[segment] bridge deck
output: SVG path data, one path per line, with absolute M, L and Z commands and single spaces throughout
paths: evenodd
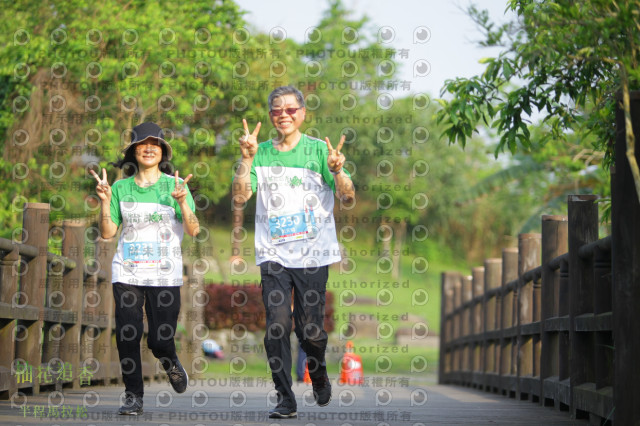
M 197 380 L 184 394 L 176 395 L 167 383 L 151 383 L 145 390 L 144 415 L 136 417 L 115 415 L 120 403 L 121 386 L 107 386 L 76 389 L 64 389 L 62 393 L 45 393 L 35 396 L 25 396 L 9 401 L 0 401 L 0 423 L 8 425 L 78 424 L 87 425 L 119 424 L 128 425 L 140 424 L 167 425 L 245 425 L 283 423 L 294 425 L 372 425 L 382 423 L 393 425 L 439 424 L 512 425 L 556 425 L 587 424 L 582 421 L 572 420 L 567 413 L 526 401 L 521 401 L 462 387 L 415 383 L 388 383 L 386 387 L 333 385 L 333 399 L 329 405 L 321 408 L 313 405 L 310 385 L 297 384 L 293 387 L 298 399 L 298 419 L 274 421 L 266 416 L 273 396 L 272 385 L 264 380 L 247 387 L 224 379 Z M 87 406 L 85 418 L 79 418 L 83 413 L 82 406 Z

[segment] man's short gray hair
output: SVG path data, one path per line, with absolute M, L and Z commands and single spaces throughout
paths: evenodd
M 289 85 L 290 86 L 281 86 L 275 89 L 270 93 L 268 97 L 268 101 L 269 109 L 273 106 L 273 101 L 277 98 L 287 95 L 291 94 L 295 95 L 297 102 L 300 107 L 305 107 L 304 97 L 302 93 L 298 89 L 293 86 Z

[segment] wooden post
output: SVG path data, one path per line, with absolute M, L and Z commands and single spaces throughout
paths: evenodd
M 45 303 L 43 313 L 43 339 L 42 356 L 41 360 L 43 367 L 48 366 L 52 371 L 57 372 L 62 371 L 63 365 L 60 361 L 61 341 L 66 335 L 64 325 L 73 320 L 73 316 L 61 309 L 66 297 L 63 286 L 63 278 L 66 268 L 64 260 L 50 260 L 47 265 L 48 271 L 46 281 Z M 55 373 L 51 375 L 51 379 L 47 378 L 47 383 L 41 383 L 41 391 L 43 386 L 54 387 L 58 390 L 61 390 L 62 386 L 61 382 L 53 379 L 58 379 L 59 375 Z M 55 226 L 48 229 L 48 236 L 55 234 L 60 234 L 64 239 L 64 232 L 62 228 Z
M 471 308 L 469 304 L 472 298 L 472 277 L 467 275 L 463 275 L 459 278 L 461 279 L 461 300 L 463 308 L 462 307 L 460 315 L 461 321 L 461 337 L 467 337 L 472 334 L 471 313 Z M 464 384 L 468 385 L 471 381 L 472 361 L 472 353 L 471 349 L 473 345 L 469 340 L 467 340 L 462 346 L 462 371 L 464 371 Z
M 570 334 L 569 329 L 572 327 L 569 321 L 570 301 L 569 278 L 569 264 L 568 260 L 561 261 L 559 284 L 560 282 L 558 310 L 558 316 L 566 319 L 567 330 L 559 332 L 559 346 L 558 344 L 559 360 L 558 370 L 559 378 L 559 382 L 565 385 L 556 396 L 556 409 L 562 409 L 563 405 L 569 407 L 571 398 L 570 385 L 570 351 L 571 347 Z
M 593 268 L 595 288 L 594 295 L 594 313 L 596 317 L 606 315 L 613 317 L 612 312 L 611 258 L 611 253 L 596 247 L 594 251 L 593 262 Z M 613 359 L 614 353 L 613 330 L 596 332 L 595 339 L 595 361 L 596 367 L 595 376 L 596 390 L 613 385 Z
M 540 265 L 541 253 L 541 234 L 533 233 L 528 234 L 519 234 L 519 241 L 518 273 L 520 280 L 520 285 L 521 291 L 518 292 L 519 301 L 518 306 L 518 323 L 523 324 L 532 323 L 534 316 L 533 286 L 529 283 L 525 283 L 522 277 L 524 273 Z
M 461 278 L 461 305 L 467 305 L 467 308 L 463 309 L 461 318 L 462 318 L 461 330 L 462 329 L 461 335 L 466 336 L 472 334 L 471 320 L 470 315 L 470 311 L 467 304 L 472 300 L 472 276 L 462 275 Z
M 501 258 L 491 258 L 485 260 L 485 293 L 490 290 L 502 287 L 503 259 Z M 490 316 L 486 319 L 487 329 L 494 330 L 499 330 L 501 327 L 501 306 L 502 300 L 499 293 L 494 304 L 492 311 L 488 312 Z M 493 371 L 499 372 L 498 368 Z
M 8 399 L 16 392 L 16 380 L 11 370 L 12 364 L 15 358 L 15 344 L 14 337 L 16 321 L 4 321 L 0 323 L 0 390 L 6 390 L 6 392 L 0 392 L 0 399 Z M 18 247 L 14 245 L 14 249 L 6 254 L 0 261 L 0 302 L 3 313 L 2 318 L 13 318 L 13 302 L 15 297 L 17 297 L 19 275 L 16 272 L 16 267 L 19 261 Z
M 90 272 L 84 281 L 83 289 L 84 287 L 82 310 L 82 326 L 80 336 L 80 363 L 75 371 L 79 374 L 82 372 L 82 366 L 86 365 L 88 371 L 99 374 L 99 366 L 94 364 L 95 360 L 94 352 L 97 345 L 96 339 L 99 328 L 97 327 L 96 322 L 98 307 L 96 303 L 99 299 L 97 290 L 98 286 L 98 271 L 92 260 L 86 272 Z M 80 382 L 74 381 L 74 388 L 79 387 Z M 94 255 L 95 257 L 95 247 L 92 247 Z M 91 365 L 87 362 L 91 360 Z
M 484 288 L 484 267 L 474 267 L 472 270 L 472 293 L 471 297 L 475 301 L 471 308 L 470 315 L 470 327 L 471 333 L 475 335 L 477 340 L 472 346 L 471 359 L 471 370 L 473 371 L 472 380 L 476 388 L 484 389 L 485 384 L 484 369 L 484 354 L 486 343 L 486 337 L 484 334 L 484 326 L 483 322 L 484 316 L 484 304 L 482 299 Z
M 545 320 L 559 316 L 558 310 L 560 282 L 560 271 L 552 269 L 548 262 L 568 251 L 568 220 L 566 216 L 543 215 L 542 220 L 542 263 L 543 267 L 542 274 L 541 303 L 541 337 L 542 343 L 540 369 L 540 403 L 544 405 L 547 397 L 551 400 L 555 396 L 553 392 L 545 392 L 544 381 L 549 377 L 559 376 L 559 334 L 555 332 L 546 332 L 545 327 Z
M 36 370 L 41 365 L 42 349 L 41 341 L 43 326 L 44 307 L 46 288 L 47 259 L 48 247 L 48 231 L 50 206 L 46 203 L 25 203 L 23 213 L 23 243 L 38 248 L 38 255 L 26 264 L 28 270 L 22 278 L 20 290 L 26 295 L 26 303 L 39 310 L 40 314 L 38 319 L 34 321 L 20 321 L 19 323 L 26 327 L 23 331 L 18 333 L 20 341 L 16 344 L 16 357 L 22 359 L 31 367 Z M 39 392 L 40 384 L 35 374 L 32 381 L 34 394 Z
M 65 235 L 62 247 L 62 254 L 67 257 L 76 262 L 76 267 L 65 275 L 63 281 L 63 291 L 65 295 L 65 302 L 61 308 L 74 312 L 75 316 L 75 322 L 71 324 L 65 324 L 65 336 L 61 342 L 60 353 L 61 361 L 70 363 L 73 367 L 73 374 L 71 380 L 75 388 L 79 387 L 77 376 L 79 372 L 80 362 L 80 338 L 82 330 L 83 308 L 84 253 L 84 224 L 74 221 L 63 221 L 63 228 Z
M 112 358 L 111 351 L 117 352 L 116 347 L 111 345 L 112 335 L 112 329 L 111 325 L 114 320 L 114 304 L 113 289 L 111 280 L 112 276 L 112 262 L 115 251 L 115 238 L 105 239 L 99 238 L 96 244 L 96 259 L 99 263 L 104 274 L 104 279 L 98 282 L 98 292 L 100 304 L 97 308 L 95 317 L 97 325 L 100 331 L 100 335 L 96 341 L 96 345 L 94 349 L 94 355 L 98 362 L 99 370 L 98 378 L 102 379 L 105 384 L 109 384 L 111 378 L 119 373 L 120 369 L 112 365 L 111 358 Z
M 453 310 L 453 279 L 456 274 L 451 272 L 443 272 L 441 275 L 441 309 L 440 332 L 439 362 L 438 371 L 438 383 L 443 384 L 448 383 L 448 374 L 451 368 L 451 349 L 449 345 L 453 337 L 451 322 L 448 316 Z
M 570 412 L 580 418 L 580 413 L 576 413 L 574 390 L 577 386 L 587 382 L 595 382 L 594 371 L 594 337 L 592 332 L 575 332 L 575 318 L 580 315 L 593 312 L 593 282 L 592 265 L 590 261 L 580 258 L 578 252 L 581 247 L 598 239 L 598 213 L 595 195 L 569 195 L 568 200 L 568 215 L 569 219 L 568 240 L 569 249 L 570 327 L 569 333 L 571 344 L 570 358 L 571 396 Z
M 501 306 L 499 293 L 489 298 L 486 294 L 490 290 L 501 287 L 502 273 L 502 258 L 491 258 L 485 260 L 484 295 L 483 331 L 486 340 L 484 360 L 485 382 L 485 390 L 496 392 L 500 386 L 499 380 L 500 368 L 500 351 L 501 353 L 498 325 L 500 318 Z M 491 331 L 491 338 L 488 337 Z
M 502 274 L 502 296 L 500 325 L 501 335 L 501 350 L 500 363 L 501 385 L 502 393 L 508 396 L 515 395 L 516 388 L 515 377 L 515 356 L 514 351 L 516 350 L 515 339 L 510 336 L 505 336 L 505 331 L 511 329 L 515 324 L 514 318 L 515 304 L 514 292 L 507 290 L 507 284 L 517 279 L 518 275 L 518 248 L 505 248 L 503 251 Z
M 460 308 L 462 304 L 462 278 L 461 274 L 456 274 L 454 278 L 453 285 L 454 296 L 453 297 L 454 302 L 453 309 L 454 309 L 453 322 L 454 332 L 453 337 L 456 341 L 453 350 L 454 359 L 453 370 L 458 372 L 462 370 L 462 345 L 459 338 L 463 335 L 462 331 L 463 325 L 461 320 L 462 314 Z
M 533 390 L 531 379 L 535 370 L 534 348 L 539 337 L 522 333 L 522 325 L 533 323 L 534 296 L 533 281 L 526 282 L 523 276 L 525 272 L 533 269 L 540 265 L 541 235 L 535 233 L 519 234 L 518 243 L 518 273 L 517 310 L 516 325 L 517 329 L 516 376 L 518 377 L 517 384 L 516 399 L 522 399 L 530 396 Z
M 640 230 L 638 219 L 640 215 L 640 203 L 634 187 L 634 182 L 626 155 L 624 112 L 619 108 L 616 113 L 616 125 L 615 166 L 611 168 L 612 217 L 612 266 L 613 288 L 613 336 L 615 344 L 614 375 L 614 391 L 615 423 L 621 425 L 637 425 L 640 418 L 640 405 L 637 398 L 640 393 L 640 364 L 637 359 L 640 352 L 640 327 L 637 322 L 640 299 Z M 631 92 L 631 116 L 633 131 L 635 138 L 635 160 L 640 163 L 640 92 Z
M 474 299 L 479 297 L 483 295 L 485 286 L 484 282 L 485 276 L 485 269 L 484 265 L 479 267 L 472 267 L 472 298 Z M 474 333 L 478 333 L 482 332 L 483 328 L 483 317 L 476 313 L 475 317 L 477 320 L 473 328 Z

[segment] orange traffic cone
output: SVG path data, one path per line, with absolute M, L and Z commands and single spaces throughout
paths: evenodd
M 308 364 L 309 363 L 305 362 L 305 371 L 303 380 L 305 384 L 312 384 L 312 382 L 309 373 Z
M 360 356 L 353 353 L 353 343 L 349 340 L 346 345 L 346 350 L 341 363 L 341 372 L 339 382 L 340 384 L 359 385 L 364 384 L 364 380 L 362 362 Z

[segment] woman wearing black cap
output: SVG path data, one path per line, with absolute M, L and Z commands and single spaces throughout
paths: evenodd
M 184 233 L 195 237 L 199 231 L 199 223 L 194 213 L 195 207 L 192 196 L 186 185 L 193 175 L 181 180 L 177 169 L 174 176 L 162 172 L 169 171 L 172 150 L 159 126 L 153 123 L 142 123 L 132 129 L 131 142 L 123 150 L 124 158 L 112 164 L 122 169 L 124 178 L 109 186 L 105 168 L 101 178 L 92 170 L 91 172 L 98 183 L 96 190 L 101 201 L 100 226 L 102 238 L 113 238 L 121 224 L 122 230 L 112 265 L 112 279 L 116 310 L 116 338 L 125 388 L 125 400 L 118 414 L 138 415 L 143 413 L 143 383 L 140 350 L 140 342 L 143 332 L 143 304 L 148 321 L 148 346 L 164 368 L 175 391 L 181 393 L 187 389 L 188 375 L 177 358 L 174 338 L 180 306 L 180 287 L 182 283 L 182 268 L 181 243 Z

